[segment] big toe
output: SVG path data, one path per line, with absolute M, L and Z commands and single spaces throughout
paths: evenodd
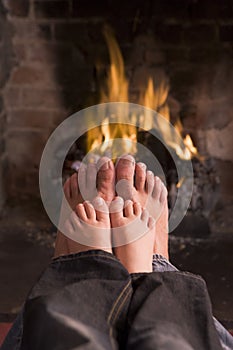
M 99 196 L 103 198 L 105 201 L 110 202 L 114 198 L 115 192 L 114 186 L 115 184 L 115 169 L 112 161 L 107 157 L 102 157 L 97 164 L 98 173 L 97 174 L 97 188 Z
M 110 216 L 112 227 L 116 227 L 119 226 L 119 219 L 120 221 L 123 217 L 124 200 L 120 197 L 117 197 L 111 202 L 109 210 L 110 212 Z
M 135 161 L 133 157 L 129 155 L 125 155 L 118 159 L 116 166 L 116 190 L 117 194 L 123 198 L 124 200 L 131 199 L 132 199 L 132 194 L 134 182 Z
M 96 217 L 97 221 L 106 222 L 104 223 L 109 223 L 109 227 L 110 226 L 109 219 L 109 212 L 107 204 L 103 198 L 98 196 L 93 200 L 93 202 L 92 203 L 95 209 L 96 213 Z

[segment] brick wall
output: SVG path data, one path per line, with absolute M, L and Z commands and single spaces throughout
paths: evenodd
M 233 169 L 232 142 L 232 104 L 233 74 L 232 64 L 233 48 L 233 6 L 231 0 L 189 0 L 123 1 L 104 0 L 100 1 L 68 0 L 3 0 L 8 13 L 8 19 L 14 30 L 13 45 L 14 52 L 17 61 L 4 90 L 4 98 L 7 114 L 7 141 L 9 188 L 10 194 L 19 192 L 38 193 L 38 170 L 40 157 L 45 143 L 52 129 L 71 112 L 98 101 L 98 85 L 95 67 L 96 63 L 105 67 L 108 63 L 108 52 L 101 32 L 103 23 L 108 22 L 114 29 L 127 64 L 127 71 L 131 84 L 131 102 L 137 101 L 138 93 L 135 81 L 144 77 L 145 70 L 164 71 L 170 80 L 172 103 L 172 113 L 180 115 L 187 131 L 191 133 L 201 152 L 211 155 L 216 161 L 216 165 L 221 179 L 221 196 L 231 202 L 233 195 L 233 186 L 229 186 L 229 171 Z
M 9 78 L 9 74 L 13 64 L 13 55 L 11 43 L 11 27 L 6 19 L 6 14 L 4 8 L 0 2 L 0 68 L 1 66 L 0 73 L 0 213 L 6 198 L 6 173 L 7 169 L 6 154 L 6 113 L 2 93 L 7 80 Z

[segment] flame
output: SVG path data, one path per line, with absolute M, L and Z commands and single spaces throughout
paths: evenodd
M 107 102 L 128 102 L 128 82 L 125 76 L 124 61 L 120 49 L 116 40 L 113 34 L 108 26 L 105 26 L 103 32 L 108 48 L 110 56 L 110 67 L 107 79 L 106 85 L 106 89 L 102 88 L 100 92 L 100 100 L 102 103 Z
M 163 77 L 162 79 L 149 77 L 147 86 L 144 93 L 140 95 L 139 103 L 150 109 L 145 111 L 145 115 L 137 116 L 133 115 L 129 116 L 128 124 L 123 119 L 123 114 L 119 109 L 117 117 L 119 123 L 111 124 L 109 118 L 104 119 L 100 127 L 93 129 L 88 132 L 87 143 L 88 150 L 93 150 L 99 147 L 100 154 L 105 154 L 114 158 L 121 154 L 126 153 L 135 154 L 137 150 L 136 146 L 137 136 L 137 131 L 135 126 L 129 124 L 134 124 L 138 119 L 143 129 L 148 130 L 155 128 L 160 131 L 162 137 L 167 145 L 172 148 L 181 159 L 187 160 L 199 154 L 194 146 L 190 135 L 186 135 L 183 140 L 184 129 L 181 122 L 178 118 L 174 126 L 178 134 L 176 134 L 169 125 L 159 118 L 154 119 L 154 110 L 161 114 L 167 121 L 170 121 L 170 113 L 168 104 L 169 84 L 167 79 Z M 103 31 L 104 36 L 108 47 L 110 59 L 110 65 L 105 85 L 100 88 L 100 103 L 113 102 L 129 102 L 128 93 L 129 84 L 125 74 L 124 62 L 121 51 L 115 38 L 110 28 L 106 26 Z M 114 140 L 118 138 L 122 140 L 120 145 L 114 145 Z

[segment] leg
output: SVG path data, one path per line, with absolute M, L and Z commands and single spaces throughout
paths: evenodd
M 54 260 L 44 273 L 33 289 L 26 302 L 23 314 L 23 330 L 19 340 L 19 349 L 43 349 L 48 350 L 57 348 L 62 349 L 74 348 L 87 349 L 116 349 L 118 344 L 125 343 L 126 316 L 132 292 L 131 280 L 127 271 L 115 257 L 107 249 L 103 250 L 97 249 L 102 246 L 106 236 L 108 240 L 111 236 L 109 215 L 105 210 L 103 198 L 97 198 L 92 205 L 87 202 L 77 205 L 77 215 L 73 213 L 66 224 L 68 230 L 73 230 L 74 234 L 85 235 L 87 231 L 94 236 L 93 240 L 96 250 L 89 246 L 79 244 L 77 253 L 60 257 Z M 11 339 L 8 338 L 8 344 L 12 344 Z M 5 343 L 5 349 L 11 350 Z
M 128 315 L 128 322 L 132 325 L 128 337 L 128 349 L 178 349 L 221 349 L 221 347 L 216 330 L 214 326 L 209 298 L 204 281 L 200 277 L 180 272 L 150 273 L 152 274 L 132 275 L 134 292 L 132 298 Z
M 33 289 L 25 305 L 23 324 L 23 335 L 21 342 L 21 349 L 40 349 L 49 350 L 57 348 L 62 349 L 74 348 L 87 349 L 117 349 L 117 343 L 126 335 L 118 333 L 118 329 L 123 330 L 125 326 L 125 317 L 131 295 L 131 281 L 127 272 L 117 259 L 111 254 L 100 250 L 91 250 L 57 258 L 52 262 Z
M 150 273 L 149 262 L 154 246 L 153 235 L 154 237 L 154 229 L 147 224 L 149 229 L 142 237 L 123 246 L 115 248 L 117 254 L 121 261 L 131 274 L 134 292 L 133 292 L 128 314 L 128 323 L 130 326 L 127 345 L 128 349 L 203 349 L 221 349 L 221 347 L 214 324 L 211 312 L 211 307 L 207 290 L 204 282 L 200 277 L 180 272 L 176 272 Z M 114 210 L 110 210 L 111 223 L 112 227 L 118 229 L 117 234 L 127 235 L 133 222 L 141 229 L 140 222 L 142 219 L 139 205 L 134 206 L 131 202 L 125 203 L 125 209 L 118 197 L 112 204 Z M 165 239 L 160 242 L 161 244 L 168 241 Z M 135 232 L 135 228 L 133 224 L 133 229 L 131 233 Z

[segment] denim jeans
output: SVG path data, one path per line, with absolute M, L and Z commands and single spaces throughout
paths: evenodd
M 218 320 L 214 317 L 213 316 L 214 323 L 219 336 L 220 342 L 224 350 L 232 350 L 233 348 L 233 338 L 230 334 Z M 152 267 L 153 265 L 153 271 L 159 272 L 172 271 L 178 271 L 178 269 L 169 261 L 161 255 L 157 254 L 155 254 L 154 253 Z
M 174 350 L 189 349 L 207 350 L 212 349 L 222 349 L 212 316 L 209 298 L 205 283 L 200 277 L 188 273 L 171 270 L 164 270 L 165 265 L 173 266 L 162 257 L 155 256 L 153 267 L 160 259 L 162 271 L 156 271 L 152 273 L 145 273 L 129 274 L 122 264 L 111 254 L 98 249 L 85 252 L 63 256 L 53 260 L 33 288 L 26 301 L 24 308 L 15 325 L 9 333 L 1 349 L 6 350 L 36 350 L 101 349 L 170 349 Z

